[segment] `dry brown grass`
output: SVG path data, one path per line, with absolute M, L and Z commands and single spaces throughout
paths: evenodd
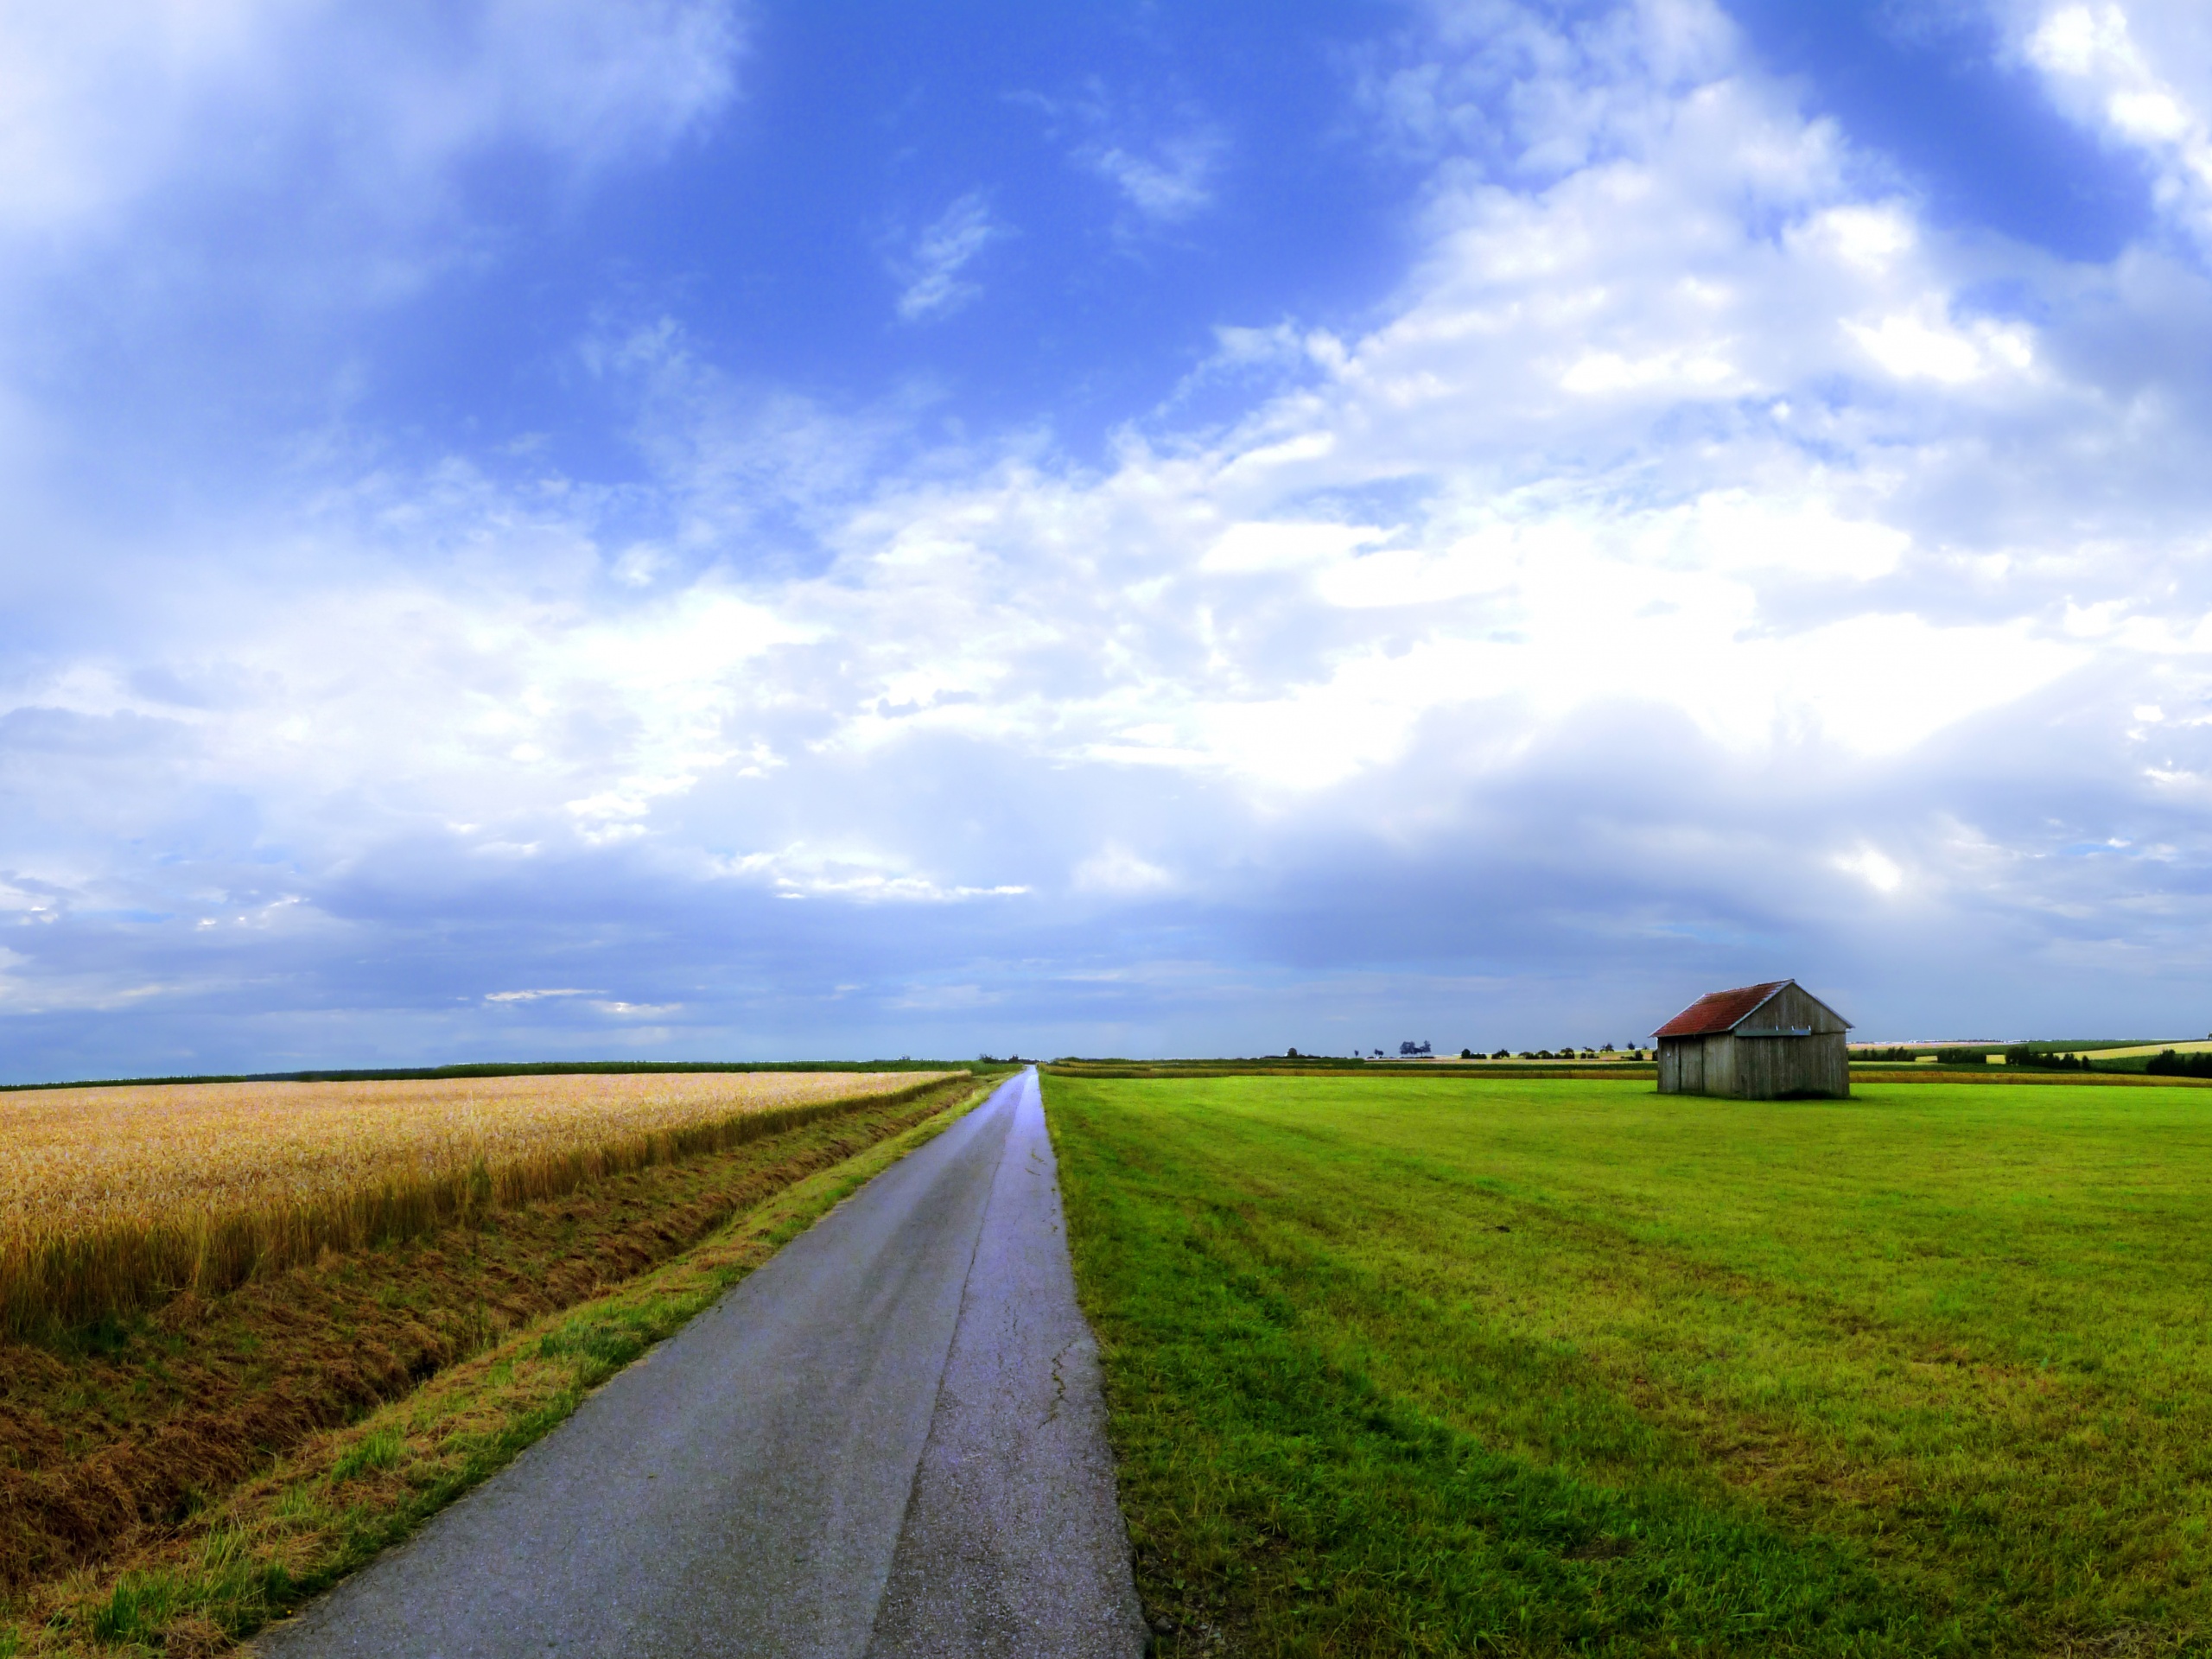
M 180 1290 L 217 1294 L 257 1274 L 315 1260 L 322 1253 L 413 1236 L 469 1213 L 566 1193 L 588 1180 L 740 1144 L 849 1107 L 930 1087 L 950 1074 L 777 1072 L 537 1077 L 315 1084 L 231 1084 L 43 1090 L 0 1096 L 0 1329 L 22 1334 L 152 1306 Z

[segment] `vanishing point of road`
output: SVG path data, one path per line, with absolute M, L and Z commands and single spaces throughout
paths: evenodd
M 1053 1157 L 1033 1070 L 1020 1074 L 942 1135 L 887 1169 L 667 1342 L 588 1397 L 569 1421 L 392 1551 L 255 1643 L 264 1659 L 668 1659 L 700 1655 L 868 1659 L 939 1655 L 1131 1659 L 1146 1643 L 1105 1433 L 1095 1344 L 1075 1300 Z

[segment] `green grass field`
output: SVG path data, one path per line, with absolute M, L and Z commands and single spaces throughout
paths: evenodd
M 1081 1294 L 1101 1339 L 1141 1585 L 1168 1653 L 1370 1654 L 1592 1652 L 2159 1654 L 2212 1649 L 2212 1090 L 1870 1084 L 1853 1101 L 1759 1103 L 1657 1096 L 1647 1083 L 1331 1077 L 1102 1080 L 1046 1077 Z

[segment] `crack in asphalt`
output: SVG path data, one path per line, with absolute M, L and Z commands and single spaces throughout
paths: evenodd
M 1076 1345 L 1072 1341 L 1056 1352 L 1052 1362 L 1052 1374 L 1054 1384 L 1054 1392 L 1052 1408 L 1042 1423 L 1049 1423 L 1058 1417 L 1061 1407 L 1066 1398 L 1067 1384 L 1062 1365 Z

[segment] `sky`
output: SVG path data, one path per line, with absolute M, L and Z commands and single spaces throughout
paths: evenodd
M 132 7 L 29 1 L 0 12 L 0 1081 L 500 1059 L 1215 1054 L 1634 1043 L 1704 990 L 1791 976 L 1875 1039 L 2195 1036 L 2212 1021 L 2212 16 L 2197 0 L 1346 0 L 1041 7 L 997 1 L 154 0 Z

